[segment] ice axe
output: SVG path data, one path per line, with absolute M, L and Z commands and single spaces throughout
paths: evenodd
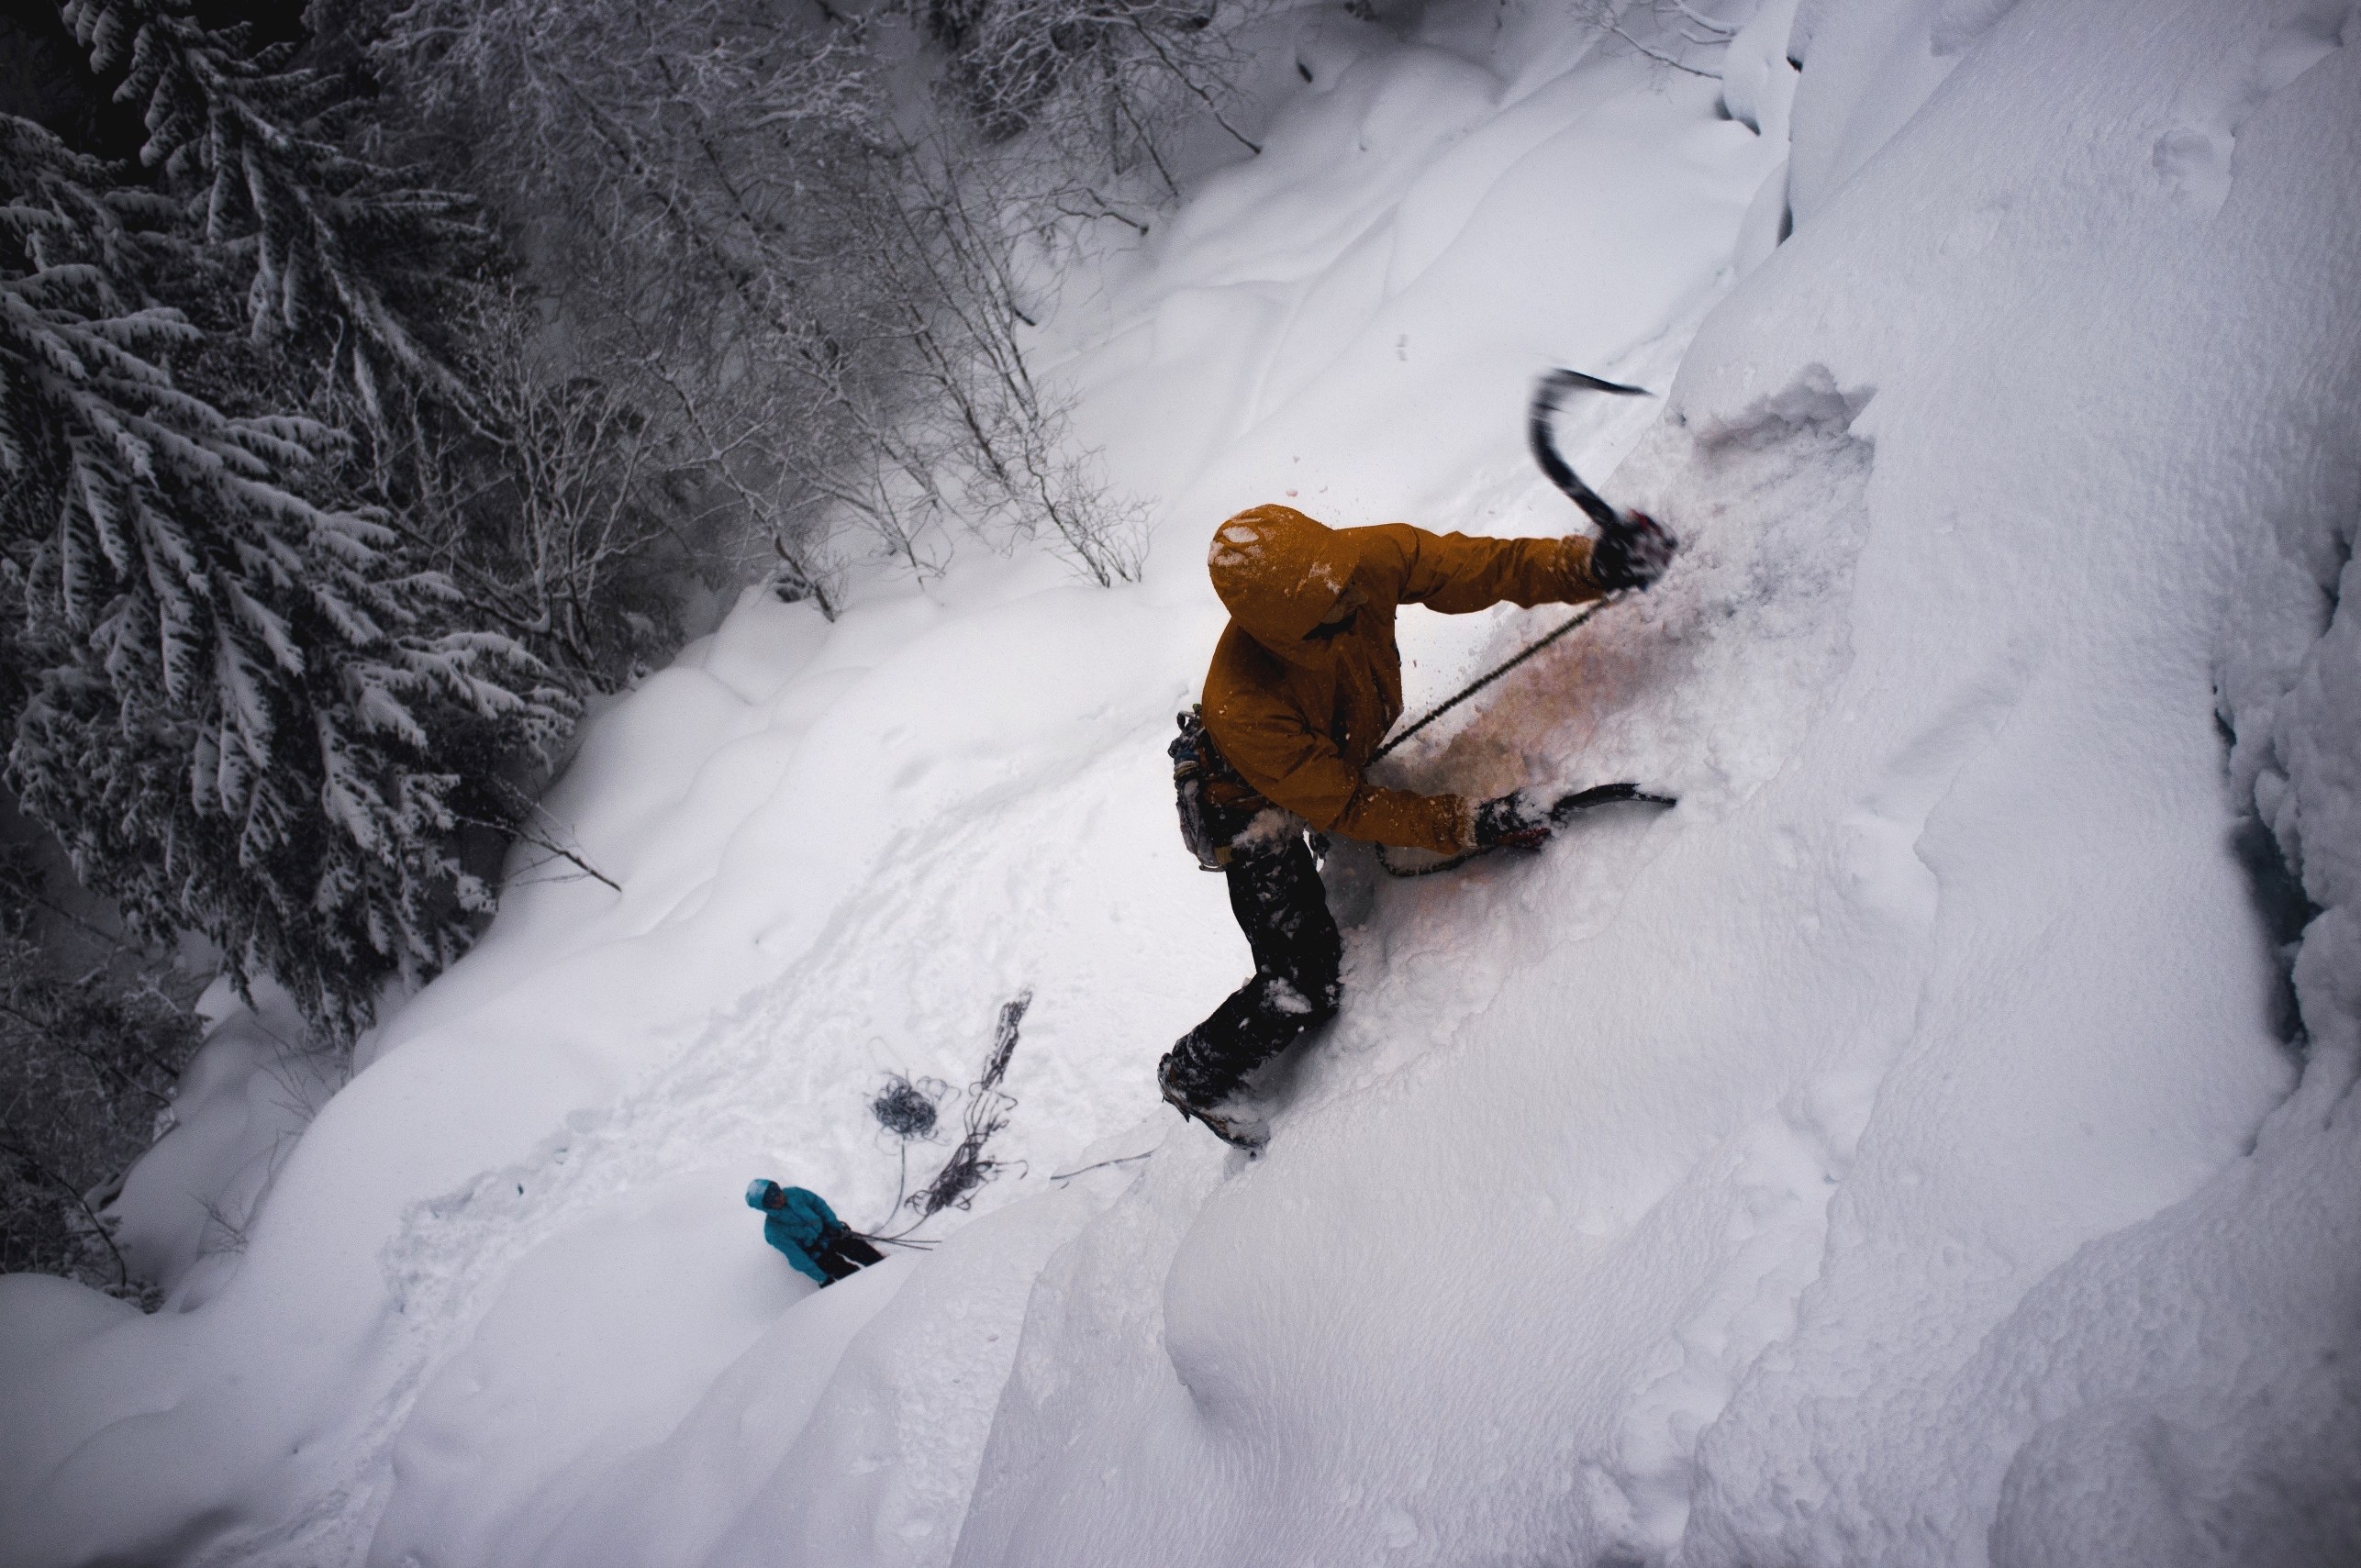
M 1562 828 L 1574 817 L 1595 807 L 1621 803 L 1632 803 L 1671 807 L 1678 804 L 1677 797 L 1648 791 L 1632 782 L 1622 781 L 1590 787 L 1557 797 L 1545 810 L 1552 828 Z M 1498 844 L 1464 851 L 1427 865 L 1405 867 L 1395 864 L 1381 845 L 1374 855 L 1380 869 L 1390 877 L 1409 879 L 1449 872 L 1507 845 Z
M 1565 392 L 1585 388 L 1620 395 L 1654 395 L 1645 390 L 1561 368 L 1546 373 L 1538 383 L 1529 409 L 1529 441 L 1537 463 L 1555 486 L 1576 502 L 1601 529 L 1630 528 L 1629 518 L 1639 518 L 1670 542 L 1670 536 L 1641 513 L 1620 514 L 1580 479 L 1554 447 L 1549 423 Z M 1566 621 L 1530 644 L 1395 735 L 1374 753 L 1371 762 L 1383 758 L 1444 715 L 1576 628 L 1600 609 L 1622 596 L 1619 592 L 1611 592 L 1576 610 Z
M 1618 395 L 1648 395 L 1645 390 L 1561 368 L 1541 377 L 1529 410 L 1529 444 L 1544 475 L 1584 511 L 1598 529 L 1591 566 L 1594 581 L 1610 591 L 1629 587 L 1645 588 L 1666 569 L 1679 544 L 1670 531 L 1643 511 L 1615 508 L 1582 481 L 1555 448 L 1549 423 L 1565 392 L 1583 388 Z
M 1669 807 L 1677 804 L 1677 797 L 1649 792 L 1631 782 L 1618 782 L 1595 786 L 1562 796 L 1552 805 L 1548 814 L 1554 826 L 1562 826 L 1576 815 L 1597 806 L 1623 802 L 1652 804 Z
M 1545 373 L 1537 384 L 1529 408 L 1529 444 L 1535 460 L 1546 477 L 1603 529 L 1621 522 L 1621 515 L 1582 480 L 1556 450 L 1549 425 L 1565 394 L 1575 390 L 1590 390 L 1616 395 L 1654 395 L 1643 388 L 1612 382 L 1561 367 Z

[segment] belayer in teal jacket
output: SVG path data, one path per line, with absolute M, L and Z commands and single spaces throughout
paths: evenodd
M 819 1195 L 801 1187 L 785 1187 L 771 1179 L 757 1179 L 748 1186 L 746 1203 L 765 1214 L 764 1236 L 768 1243 L 785 1255 L 796 1270 L 824 1286 L 883 1258 L 867 1240 L 843 1224 Z

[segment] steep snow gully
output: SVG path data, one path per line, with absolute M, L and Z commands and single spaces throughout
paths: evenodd
M 1732 40 L 1682 45 L 1634 4 L 1624 28 L 1725 77 L 1677 72 L 1537 0 L 1406 0 L 1372 23 L 1324 4 L 1284 7 L 1256 33 L 1258 157 L 1204 172 L 1149 238 L 1073 271 L 1039 345 L 1118 483 L 1153 503 L 1156 549 L 1136 589 L 1076 587 L 1045 556 L 966 554 L 941 580 L 859 579 L 839 622 L 758 597 L 594 721 L 548 808 L 618 887 L 519 871 L 483 945 L 391 1018 L 299 1138 L 243 1084 L 271 1066 L 251 1018 L 224 1026 L 124 1212 L 173 1295 L 150 1318 L 54 1280 L 0 1279 L 0 1562 L 645 1568 L 1443 1564 L 2300 1565 L 2361 1562 L 2361 593 L 2350 593 L 2361 482 L 2361 4 L 2333 0 L 1688 0 Z M 1344 1016 L 1272 1074 L 1275 1140 L 1251 1163 L 1158 1106 L 1155 1056 L 1236 981 L 1243 957 L 1220 893 L 1174 844 L 1162 747 L 1221 624 L 1199 562 L 1212 524 L 1251 503 L 1509 535 L 1576 524 L 1520 450 L 1520 403 L 1552 363 L 1663 392 L 1569 407 L 1559 436 L 1583 473 L 1680 530 L 1676 567 L 1389 762 L 1399 780 L 1476 791 L 1635 777 L 1680 795 L 1674 812 L 1600 812 L 1540 856 L 1394 883 L 1348 846 L 1326 868 L 1348 945 Z M 801 1182 L 871 1225 L 896 1199 L 897 1152 L 863 1108 L 886 1072 L 966 1083 L 1001 1002 L 1030 987 L 1002 1176 L 918 1253 L 817 1292 L 763 1248 L 738 1195 L 753 1174 Z M 1550 623 L 1548 611 L 1403 619 L 1411 706 L 1442 695 Z M 205 1197 L 252 1204 L 240 1254 L 203 1244 Z

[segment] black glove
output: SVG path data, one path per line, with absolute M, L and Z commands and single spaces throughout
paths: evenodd
M 1591 551 L 1589 572 L 1593 580 L 1602 590 L 1646 589 L 1665 573 L 1677 543 L 1665 528 L 1642 512 L 1618 511 L 1614 521 L 1601 527 Z
M 1474 846 L 1480 851 L 1502 847 L 1530 851 L 1539 849 L 1550 838 L 1554 826 L 1547 804 L 1521 791 L 1483 802 L 1474 812 Z

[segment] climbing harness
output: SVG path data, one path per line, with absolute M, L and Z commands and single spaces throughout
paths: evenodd
M 1301 818 L 1268 802 L 1254 806 L 1225 805 L 1212 798 L 1207 785 L 1224 782 L 1253 797 L 1254 790 L 1219 752 L 1206 731 L 1199 706 L 1195 706 L 1175 716 L 1179 734 L 1167 749 L 1174 764 L 1175 799 L 1182 839 L 1205 872 L 1224 872 L 1248 859 L 1279 851 L 1307 829 Z M 1314 833 L 1314 854 L 1324 852 L 1324 842 Z
M 1198 706 L 1175 716 L 1179 734 L 1167 749 L 1174 764 L 1174 784 L 1182 838 L 1203 871 L 1224 872 L 1233 857 L 1228 835 L 1219 832 L 1211 816 L 1219 809 L 1206 795 L 1206 786 L 1216 778 L 1231 776 L 1230 768 L 1207 737 Z

